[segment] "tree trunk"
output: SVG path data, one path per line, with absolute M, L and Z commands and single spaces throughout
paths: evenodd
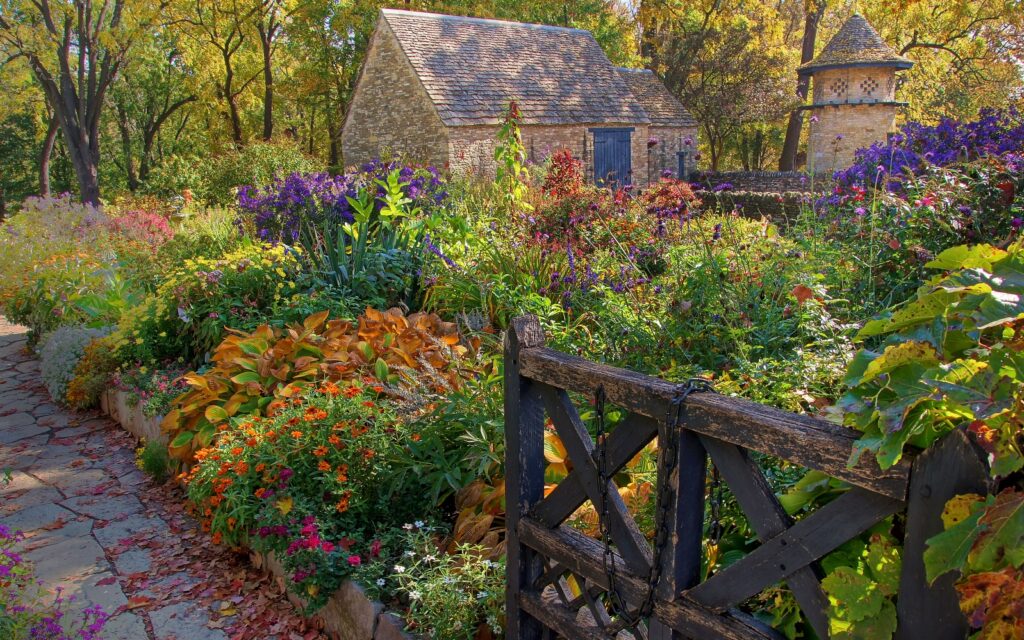
M 41 151 L 39 165 L 39 181 L 40 185 L 39 190 L 40 196 L 47 197 L 51 195 L 50 168 L 51 157 L 59 130 L 59 125 L 56 115 L 50 117 L 46 134 Z
M 808 0 L 805 4 L 805 21 L 801 53 L 801 65 L 813 59 L 818 26 L 823 15 L 827 4 L 826 0 Z M 801 109 L 791 111 L 788 123 L 779 165 L 779 171 L 795 171 L 801 131 L 803 122 Z M 802 103 L 807 98 L 810 82 L 810 75 L 799 75 L 796 92 Z
M 124 160 L 124 166 L 128 188 L 132 193 L 136 192 L 139 186 L 139 180 L 136 171 L 134 157 L 132 151 L 132 145 L 130 127 L 127 114 L 121 104 L 116 105 L 117 119 L 117 124 L 121 139 L 122 153 Z
M 223 87 L 224 97 L 228 108 L 232 139 L 237 145 L 243 144 L 243 137 L 240 116 L 233 85 L 234 75 L 230 53 L 224 52 L 223 57 L 225 68 L 225 75 Z
M 271 53 L 273 32 L 269 31 L 265 32 L 261 25 L 260 36 L 263 59 L 263 75 L 265 87 L 263 105 L 263 141 L 271 141 L 273 132 L 273 102 L 274 96 L 272 63 Z

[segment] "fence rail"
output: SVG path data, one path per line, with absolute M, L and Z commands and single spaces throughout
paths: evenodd
M 787 584 L 818 637 L 830 638 L 828 600 L 822 589 L 819 559 L 894 513 L 905 519 L 903 564 L 897 605 L 900 639 L 952 640 L 967 636 L 950 575 L 926 585 L 923 562 L 924 540 L 942 530 L 941 511 L 947 499 L 961 492 L 984 492 L 988 477 L 984 462 L 962 434 L 953 433 L 927 452 L 909 456 L 890 469 L 882 471 L 870 456 L 848 467 L 857 434 L 831 423 L 716 394 L 691 394 L 683 405 L 674 462 L 665 459 L 667 447 L 659 447 L 658 484 L 670 483 L 672 502 L 655 524 L 671 528 L 669 549 L 659 555 L 661 574 L 649 619 L 634 624 L 612 618 L 606 601 L 613 586 L 620 601 L 635 608 L 646 599 L 653 552 L 611 478 L 656 437 L 679 392 L 679 384 L 593 362 L 548 349 L 536 317 L 515 318 L 505 340 L 506 479 L 508 540 L 507 637 L 511 640 L 645 638 L 660 640 L 727 638 L 736 640 L 781 638 L 780 634 L 741 609 L 741 603 L 782 581 Z M 758 537 L 760 547 L 702 582 L 706 480 L 709 461 L 714 465 Z M 750 451 L 773 456 L 848 482 L 850 490 L 796 522 L 786 513 Z M 595 444 L 573 403 L 570 392 L 593 397 L 598 390 L 628 415 L 603 441 L 603 470 Z M 567 451 L 572 471 L 545 496 L 544 418 L 550 418 Z M 588 500 L 598 507 L 608 545 L 564 524 Z M 608 566 L 616 567 L 611 583 Z

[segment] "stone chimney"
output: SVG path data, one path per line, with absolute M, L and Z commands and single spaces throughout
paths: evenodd
M 800 75 L 810 75 L 813 81 L 812 104 L 803 107 L 811 113 L 807 166 L 808 172 L 827 173 L 850 166 L 855 150 L 886 139 L 889 132 L 893 131 L 897 109 L 907 104 L 895 100 L 896 71 L 911 68 L 914 63 L 894 51 L 863 16 L 854 13 L 815 59 L 797 68 Z

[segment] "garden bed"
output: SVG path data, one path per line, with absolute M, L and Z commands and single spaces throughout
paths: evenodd
M 399 615 L 386 611 L 383 604 L 369 599 L 358 584 L 349 580 L 328 599 L 327 604 L 312 617 L 331 637 L 340 640 L 391 640 L 408 639 L 414 637 L 404 631 L 405 623 Z M 108 390 L 101 395 L 100 404 L 101 410 L 124 429 L 142 441 L 166 444 L 167 438 L 160 428 L 161 416 L 146 417 L 143 413 L 141 403 L 131 404 L 131 393 L 115 390 Z M 270 572 L 283 587 L 287 577 L 287 572 L 273 555 L 250 551 L 249 556 L 253 565 Z M 289 590 L 288 598 L 298 609 L 305 609 L 306 604 Z

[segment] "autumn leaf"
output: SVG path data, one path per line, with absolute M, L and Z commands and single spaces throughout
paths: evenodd
M 293 504 L 293 497 L 287 496 L 277 500 L 275 503 L 276 508 L 280 511 L 282 515 L 287 515 L 292 510 Z
M 798 284 L 792 289 L 790 293 L 797 301 L 801 305 L 814 296 L 813 290 L 806 286 L 801 284 Z

